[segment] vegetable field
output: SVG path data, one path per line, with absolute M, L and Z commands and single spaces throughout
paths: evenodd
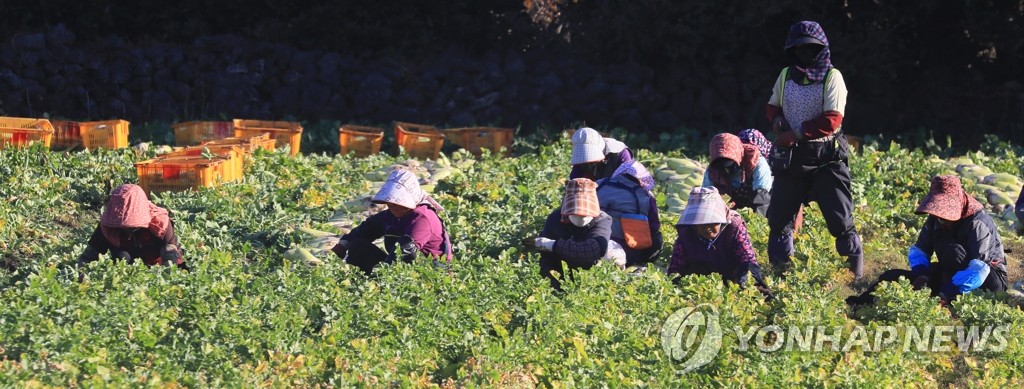
M 1024 302 L 1013 294 L 961 296 L 948 310 L 904 281 L 880 288 L 878 305 L 853 311 L 843 301 L 889 267 L 906 268 L 906 253 L 925 217 L 912 214 L 935 174 L 956 174 L 956 166 L 969 163 L 1019 177 L 1024 163 L 1024 148 L 993 140 L 967 155 L 955 156 L 938 147 L 908 150 L 889 140 L 871 139 L 851 158 L 856 222 L 865 242 L 866 279 L 853 284 L 815 205 L 809 206 L 797 244 L 796 268 L 784 279 L 768 276 L 777 299 L 766 302 L 756 290 L 724 286 L 718 277 L 687 277 L 675 285 L 663 273 L 676 233 L 672 227 L 679 215 L 667 212 L 670 184 L 656 187 L 666 246 L 657 268 L 635 276 L 604 265 L 579 274 L 557 295 L 538 273 L 537 254 L 518 245 L 520 238 L 538 233 L 546 215 L 560 203 L 571 147 L 564 137 L 549 141 L 537 137 L 518 140 L 512 157 L 450 153 L 448 159 L 461 168 L 432 187 L 456 247 L 454 264 L 446 270 L 427 261 L 383 267 L 371 279 L 331 255 L 319 255 L 320 265 L 285 258 L 285 252 L 311 239 L 302 229 L 341 232 L 330 220 L 350 202 L 375 191 L 366 173 L 408 160 L 381 154 L 367 158 L 257 151 L 243 181 L 198 191 L 150 195 L 154 203 L 171 210 L 191 271 L 115 263 L 105 258 L 86 267 L 80 284 L 74 263 L 96 224 L 108 193 L 122 183 L 136 181 L 133 163 L 154 155 L 131 149 L 63 153 L 36 148 L 0 150 L 0 378 L 0 387 L 90 386 L 221 387 L 285 386 L 504 387 L 852 386 L 959 385 L 1006 387 L 1024 383 Z M 866 350 L 862 347 L 814 352 L 741 350 L 735 326 L 823 326 L 849 333 L 857 326 L 906 325 L 1009 325 L 1004 350 L 991 352 Z M 721 352 L 708 364 L 684 375 L 662 347 L 662 324 L 678 309 L 704 303 L 716 306 L 724 332 Z M 660 142 L 625 139 L 652 170 L 670 158 L 685 157 L 706 162 L 706 143 L 665 136 Z M 1011 284 L 1020 281 L 1024 246 L 1005 218 L 995 218 L 1008 249 Z M 771 273 L 765 252 L 768 231 L 765 219 L 743 209 L 759 261 Z M 987 189 L 965 178 L 967 191 L 984 196 Z

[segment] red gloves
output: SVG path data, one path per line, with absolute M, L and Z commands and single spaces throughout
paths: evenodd
M 776 141 L 776 145 L 785 148 L 791 147 L 799 140 L 797 134 L 791 131 L 786 131 L 777 134 Z

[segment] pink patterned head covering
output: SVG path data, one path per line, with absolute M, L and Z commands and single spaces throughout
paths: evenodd
M 958 177 L 953 175 L 941 175 L 933 178 L 929 192 L 914 213 L 921 214 L 929 214 L 945 220 L 955 221 L 972 216 L 983 209 L 983 205 L 968 194 L 964 190 Z
M 655 183 L 655 179 L 650 173 L 640 162 L 635 160 L 623 163 L 613 173 L 612 177 L 623 175 L 627 175 L 636 179 L 645 190 L 649 191 L 653 190 Z
M 407 170 L 398 169 L 394 171 L 389 175 L 384 184 L 378 192 L 370 201 L 381 204 L 395 204 L 403 207 L 412 209 L 421 204 L 425 204 L 434 208 L 436 212 L 442 212 L 444 208 L 425 192 L 421 189 L 415 174 Z
M 158 207 L 149 201 L 144 191 L 140 186 L 133 184 L 126 184 L 114 189 L 100 218 L 101 231 L 106 239 L 115 247 L 120 246 L 118 229 L 125 228 L 144 228 L 150 231 L 156 236 L 161 237 L 165 234 L 170 223 L 169 215 L 166 209 Z

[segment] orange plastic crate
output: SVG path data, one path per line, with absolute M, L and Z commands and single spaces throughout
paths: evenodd
M 203 142 L 208 141 L 222 139 L 234 136 L 234 126 L 232 122 L 228 121 L 192 121 L 179 123 L 172 125 L 175 137 L 175 144 L 178 146 L 186 146 L 197 145 Z
M 296 122 L 278 121 L 269 121 L 234 119 L 233 123 L 235 137 L 244 137 L 249 135 L 268 134 L 276 140 L 276 146 L 279 147 L 286 144 L 290 145 L 290 155 L 294 156 L 299 153 L 301 144 L 302 127 L 300 123 Z
M 163 160 L 172 159 L 202 159 L 204 149 L 209 150 L 209 153 L 217 156 L 226 157 L 229 168 L 227 171 L 228 175 L 224 177 L 225 181 L 239 181 L 242 179 L 244 170 L 244 160 L 247 153 L 239 145 L 204 145 L 190 147 L 177 151 L 157 156 L 157 159 Z
M 218 146 L 229 145 L 238 146 L 248 153 L 254 152 L 257 149 L 263 149 L 273 151 L 275 148 L 276 139 L 271 138 L 269 134 L 253 134 L 243 137 L 230 137 L 222 139 L 204 142 L 200 144 L 206 146 Z
M 140 186 L 147 192 L 183 191 L 205 187 L 212 187 L 229 180 L 224 177 L 229 174 L 227 160 L 222 158 L 212 159 L 183 157 L 181 158 L 155 159 L 139 162 L 135 164 Z
M 384 134 L 384 130 L 380 128 L 347 124 L 339 128 L 339 144 L 340 154 L 344 155 L 354 151 L 356 157 L 366 157 L 370 155 L 379 153 Z
M 59 120 L 53 120 L 51 123 L 55 130 L 51 144 L 51 149 L 71 149 L 82 146 L 82 140 L 79 122 Z
M 102 148 L 115 149 L 128 147 L 129 122 L 124 120 L 110 120 L 106 121 L 79 122 L 83 147 L 91 149 Z
M 494 153 L 500 152 L 503 146 L 505 149 L 504 154 L 507 155 L 511 149 L 514 133 L 514 129 L 504 128 L 482 127 L 473 127 L 469 128 L 458 128 L 444 130 L 451 142 L 462 147 L 475 155 L 479 156 L 482 149 L 487 149 Z
M 45 147 L 50 147 L 53 134 L 55 131 L 50 121 L 46 119 L 7 117 L 0 117 L 0 150 L 10 147 L 22 147 L 26 146 L 33 141 L 38 141 L 43 143 Z
M 445 137 L 444 133 L 440 132 L 436 127 L 412 123 L 400 122 L 395 122 L 394 130 L 396 139 L 396 145 L 404 148 L 407 154 L 414 158 L 437 158 L 443 145 Z

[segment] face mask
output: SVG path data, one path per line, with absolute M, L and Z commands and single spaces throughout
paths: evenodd
M 583 227 L 590 223 L 593 219 L 593 217 L 587 216 L 570 215 L 568 218 L 572 224 L 578 227 Z

